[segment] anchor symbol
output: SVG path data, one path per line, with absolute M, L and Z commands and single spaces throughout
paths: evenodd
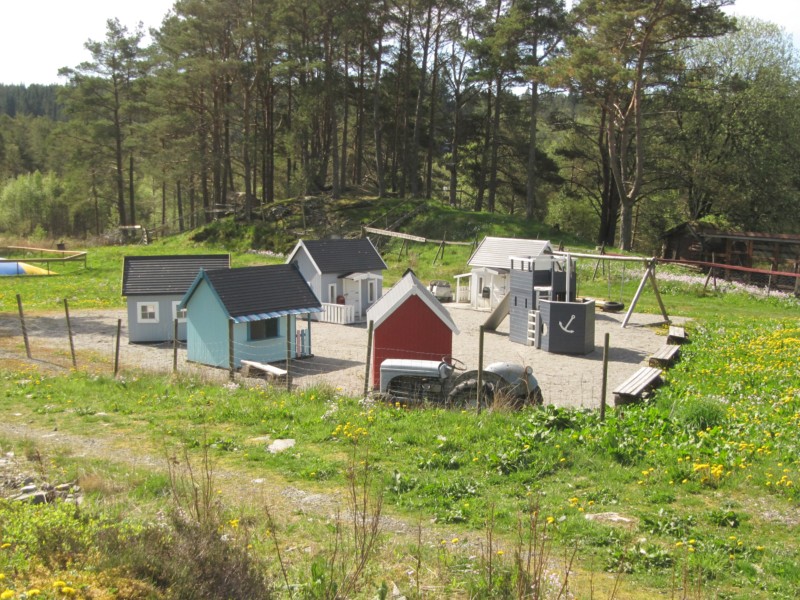
M 559 322 L 559 326 L 564 332 L 569 333 L 573 333 L 576 331 L 569 329 L 569 328 L 571 324 L 576 317 L 577 316 L 573 314 L 565 326 L 560 320 Z

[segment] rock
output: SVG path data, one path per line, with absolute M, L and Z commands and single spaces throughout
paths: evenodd
M 32 484 L 28 484 L 29 485 L 25 485 L 19 490 L 20 494 L 29 494 L 36 491 L 38 488 L 36 485 Z M 27 483 L 27 479 L 26 482 Z
M 41 504 L 50 502 L 54 499 L 51 495 L 46 492 L 42 491 L 36 491 L 36 492 L 17 495 L 11 499 L 17 501 L 24 502 L 28 502 L 32 504 Z
M 277 439 L 267 447 L 270 453 L 275 454 L 286 450 L 295 446 L 295 439 Z
M 632 529 L 637 525 L 637 520 L 634 518 L 628 517 L 612 512 L 606 512 L 602 513 L 588 513 L 584 516 L 587 520 L 600 522 L 601 523 L 612 525 L 617 525 Z

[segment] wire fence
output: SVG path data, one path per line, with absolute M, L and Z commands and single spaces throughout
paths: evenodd
M 189 361 L 186 342 L 129 343 L 126 310 L 83 310 L 70 312 L 65 303 L 63 312 L 26 315 L 22 306 L 18 315 L 0 313 L 0 356 L 6 364 L 9 360 L 37 363 L 40 367 L 130 377 L 142 372 L 193 376 L 210 383 L 273 387 L 277 390 L 329 386 L 346 395 L 360 397 L 379 389 L 380 371 L 373 366 L 367 324 L 345 326 L 318 322 L 298 323 L 300 329 L 310 328 L 310 352 L 297 352 L 303 345 L 289 344 L 290 353 L 268 363 L 271 373 L 258 368 L 243 369 L 239 363 L 232 371 L 226 361 L 216 367 Z M 399 347 L 379 348 L 380 356 L 431 361 L 443 360 L 458 367 L 444 377 L 435 374 L 413 374 L 395 382 L 392 393 L 409 402 L 423 398 L 438 402 L 451 391 L 455 381 L 464 371 L 477 371 L 483 357 L 482 365 L 505 362 L 521 368 L 528 367 L 539 384 L 543 402 L 566 406 L 596 408 L 600 406 L 603 387 L 602 341 L 589 356 L 558 355 L 509 341 L 507 331 L 486 332 L 484 346 L 481 354 L 479 329 L 490 313 L 462 308 L 450 308 L 462 334 L 453 337 L 453 357 Z M 607 390 L 626 378 L 663 341 L 649 328 L 635 327 L 628 331 L 619 328 L 621 316 L 597 314 L 598 338 L 602 340 L 602 332 L 612 330 L 613 347 L 610 354 Z M 247 343 L 222 341 L 208 345 L 207 352 L 224 357 L 232 350 L 235 356 L 252 356 L 252 349 Z M 481 382 L 483 391 L 498 389 L 498 382 L 490 378 Z M 478 383 L 476 375 L 470 383 L 472 393 L 477 390 Z M 529 396 L 532 389 L 526 389 L 514 397 Z
M 794 272 L 780 271 L 773 269 L 763 269 L 709 262 L 679 260 L 659 259 L 659 263 L 676 265 L 687 268 L 684 279 L 674 276 L 667 276 L 672 279 L 694 284 L 702 283 L 705 290 L 742 292 L 758 296 L 795 297 L 800 296 L 800 263 L 794 264 Z

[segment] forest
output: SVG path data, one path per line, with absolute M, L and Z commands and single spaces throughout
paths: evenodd
M 731 0 L 506 0 L 295 0 L 177 0 L 157 30 L 130 29 L 109 18 L 104 39 L 86 41 L 87 61 L 60 69 L 60 85 L 0 85 L 0 235 L 29 238 L 95 238 L 124 224 L 178 231 L 207 222 L 234 197 L 244 206 L 243 217 L 258 219 L 264 206 L 287 199 L 312 195 L 331 199 L 354 196 L 433 199 L 468 210 L 506 213 L 539 221 L 608 246 L 646 251 L 666 229 L 688 220 L 709 222 L 724 228 L 783 233 L 800 233 L 800 57 L 779 25 L 727 16 L 722 10 Z

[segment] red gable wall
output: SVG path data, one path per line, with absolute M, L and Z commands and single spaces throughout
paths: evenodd
M 372 370 L 373 387 L 378 388 L 380 380 L 380 366 L 385 359 L 394 358 L 432 360 L 439 360 L 452 354 L 452 331 L 418 296 L 412 295 L 400 305 L 374 330 L 373 345 Z

